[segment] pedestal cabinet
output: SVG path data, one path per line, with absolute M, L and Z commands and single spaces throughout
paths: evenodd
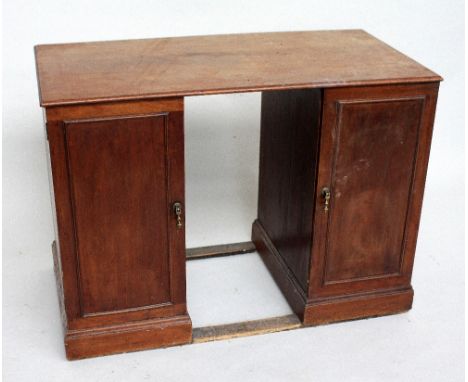
M 185 234 L 182 216 L 177 216 L 173 207 L 184 204 L 183 99 L 172 99 L 155 102 L 127 102 L 112 104 L 50 108 L 46 110 L 48 143 L 50 150 L 52 178 L 57 216 L 57 240 L 53 247 L 65 328 L 65 342 L 68 357 L 73 358 L 115 352 L 152 347 L 156 343 L 163 346 L 191 342 L 191 322 L 186 310 L 185 276 Z
M 306 325 L 393 313 L 411 309 L 413 291 L 410 283 L 438 88 L 438 84 L 422 85 L 356 87 L 315 90 L 298 90 L 264 93 L 262 99 L 262 117 L 259 206 L 258 219 L 253 226 L 253 241 L 296 312 Z
M 66 355 L 71 359 L 259 333 L 399 312 L 411 309 L 413 297 L 411 277 L 440 76 L 360 30 L 274 33 L 157 39 L 37 46 L 36 57 L 40 100 L 45 114 L 56 237 L 52 247 L 65 335 Z M 184 97 L 250 91 L 262 92 L 260 166 L 258 216 L 253 225 L 251 242 L 192 249 L 185 247 L 184 154 Z M 257 250 L 293 309 L 294 316 L 192 330 L 186 302 L 185 260 L 189 259 L 251 252 Z

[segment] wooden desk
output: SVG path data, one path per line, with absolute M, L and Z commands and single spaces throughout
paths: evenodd
M 53 252 L 64 326 L 67 358 L 71 359 L 192 342 L 192 326 L 186 307 L 185 274 L 186 255 L 190 258 L 246 252 L 257 249 L 297 316 L 244 325 L 249 333 L 395 313 L 410 309 L 413 297 L 411 278 L 438 89 L 441 77 L 363 31 L 341 31 L 268 33 L 155 39 L 37 46 L 35 50 L 41 106 L 44 107 L 55 205 L 56 231 Z M 184 220 L 184 146 L 183 113 L 185 96 L 241 92 L 262 91 L 260 166 L 258 218 L 253 224 L 252 242 L 186 251 Z M 194 332 L 194 340 L 212 339 L 224 331 L 240 334 L 235 325 L 228 328 L 204 328 Z

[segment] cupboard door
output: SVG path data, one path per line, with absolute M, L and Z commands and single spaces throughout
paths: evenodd
M 437 88 L 432 85 L 415 87 L 403 86 L 397 87 L 332 89 L 325 91 L 318 180 L 316 194 L 314 245 L 312 259 L 310 295 L 321 296 L 361 292 L 383 288 L 409 288 L 431 135 L 436 92 Z M 327 188 L 330 196 L 328 210 L 325 205 Z
M 182 123 L 170 123 L 169 114 L 149 115 L 63 122 L 73 217 L 81 317 L 101 316 L 110 313 L 134 313 L 139 310 L 163 308 L 178 302 L 185 302 L 185 276 L 184 229 L 177 226 L 172 206 L 175 201 L 183 203 L 183 142 L 178 142 L 182 135 Z

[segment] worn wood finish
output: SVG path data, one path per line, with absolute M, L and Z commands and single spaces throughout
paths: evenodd
M 318 324 L 395 313 L 410 309 L 413 297 L 411 277 L 440 76 L 360 30 L 337 31 L 265 33 L 52 45 L 35 47 L 40 99 L 45 111 L 56 236 L 52 249 L 68 359 L 72 359 L 187 343 L 192 341 L 192 328 L 186 305 L 185 260 L 258 251 L 297 316 L 270 319 L 195 329 L 193 342 L 200 342 L 277 331 Z M 258 216 L 252 227 L 252 242 L 190 249 L 185 249 L 183 96 L 262 90 L 260 168 Z M 330 188 L 330 209 L 324 211 L 323 187 Z M 173 207 L 174 201 L 182 204 L 179 228 Z
M 336 299 L 308 302 L 302 322 L 306 325 L 318 325 L 355 319 L 381 316 L 405 312 L 412 308 L 413 292 L 411 287 L 407 289 L 391 291 L 376 292 L 360 295 L 351 295 Z
M 183 101 L 167 100 L 159 104 L 152 102 L 133 103 L 132 107 L 120 104 L 56 108 L 46 113 L 49 145 L 56 214 L 57 240 L 53 247 L 55 266 L 65 330 L 65 341 L 69 357 L 74 358 L 162 346 L 190 341 L 190 319 L 187 313 L 185 289 L 185 228 L 177 228 L 171 205 L 176 201 L 184 203 L 184 170 L 183 111 L 163 112 L 163 108 L 182 109 Z M 141 336 L 141 340 L 131 342 L 129 333 Z M 145 332 L 153 333 L 144 339 Z M 169 333 L 175 333 L 172 341 Z M 132 109 L 136 114 L 128 114 Z
M 219 245 L 202 247 L 192 248 L 186 249 L 186 259 L 188 260 L 203 259 L 207 258 L 227 256 L 250 253 L 256 251 L 256 248 L 253 242 L 242 242 L 238 243 Z
M 329 184 L 331 191 L 331 203 L 328 215 L 328 233 L 325 258 L 324 285 L 349 282 L 360 279 L 379 278 L 400 273 L 400 264 L 405 255 L 406 219 L 409 206 L 418 144 L 418 137 L 425 97 L 421 96 L 387 99 L 375 99 L 367 94 L 357 100 L 328 100 L 324 117 L 323 142 L 329 137 L 334 137 L 332 158 L 328 164 L 326 157 L 323 165 L 331 169 L 331 178 L 328 183 L 324 178 L 321 184 Z M 333 118 L 333 122 L 328 124 L 328 118 Z M 326 130 L 333 126 L 334 132 Z M 338 109 L 336 113 L 334 103 Z
M 254 224 L 252 238 L 258 250 L 296 314 L 307 324 L 313 324 L 400 312 L 410 308 L 413 294 L 410 283 L 428 159 L 438 87 L 438 83 L 410 85 L 325 89 L 321 124 L 307 124 L 313 131 L 320 132 L 320 146 L 313 135 L 305 142 L 291 133 L 299 124 L 293 118 L 282 120 L 275 117 L 288 111 L 287 106 L 262 108 L 262 124 L 272 129 L 262 129 L 259 203 L 259 218 Z M 310 264 L 306 288 L 300 281 L 298 264 Z M 300 176 L 295 177 L 294 162 L 307 164 L 300 174 L 309 174 L 309 183 L 304 183 Z M 324 211 L 323 187 L 329 187 L 331 191 L 329 211 Z M 297 221 L 297 226 L 288 232 L 289 216 Z M 298 250 L 306 242 L 309 246 L 309 253 Z M 303 191 L 292 198 L 294 188 Z M 318 161 L 312 158 L 319 146 Z M 286 148 L 292 138 L 294 150 Z M 274 205 L 278 206 L 273 214 L 270 207 Z M 320 108 L 315 108 L 314 113 L 321 113 Z M 288 255 L 287 248 L 295 248 Z M 303 216 L 298 211 L 307 211 Z
M 409 83 L 439 81 L 439 76 L 360 29 L 335 31 L 293 32 L 206 36 L 50 45 L 40 45 L 35 48 L 41 102 L 42 106 L 125 100 L 147 99 L 161 97 L 270 90 L 275 89 L 312 88 L 393 83 Z
M 335 89 L 325 92 L 316 199 L 316 213 L 314 219 L 314 234 L 309 291 L 309 298 L 316 298 L 366 292 L 372 290 L 410 288 L 410 283 L 430 147 L 438 84 L 422 85 Z M 326 213 L 323 207 L 323 199 L 318 196 L 323 186 L 329 186 L 331 190 L 330 211 Z M 349 134 L 355 131 L 356 137 L 352 138 Z M 352 235 L 349 229 L 350 223 L 353 227 Z
M 183 111 L 184 103 L 182 98 L 171 98 L 167 99 L 163 99 L 138 101 L 127 101 L 77 105 L 72 105 L 49 107 L 45 109 L 46 118 L 47 122 L 68 120 L 87 119 L 91 119 L 97 116 L 101 118 L 108 117 L 122 116 L 143 114 L 166 113 L 170 112 Z
M 138 322 L 129 322 L 124 325 L 104 327 L 98 327 L 84 331 L 68 331 L 65 337 L 65 343 L 66 355 L 69 360 L 75 360 L 85 358 L 119 353 L 149 349 L 156 347 L 165 347 L 184 344 L 191 342 L 192 336 L 192 325 L 188 315 L 184 315 L 161 319 L 140 321 Z
M 317 89 L 262 92 L 261 121 L 260 167 L 258 208 L 258 218 L 270 239 L 280 254 L 290 272 L 302 289 L 306 292 L 308 285 L 308 274 L 311 245 L 312 220 L 314 203 L 315 175 L 319 138 L 322 90 Z
M 257 335 L 277 332 L 294 329 L 298 328 L 302 326 L 300 321 L 296 315 L 289 315 L 285 316 L 236 323 L 223 325 L 203 327 L 193 329 L 193 343 L 198 343 L 236 338 L 247 336 Z
M 63 286 L 63 276 L 61 263 L 60 258 L 58 254 L 56 241 L 54 240 L 51 245 L 53 260 L 54 268 L 53 266 L 56 283 L 57 293 L 62 324 L 63 332 L 65 333 L 67 329 L 67 317 L 65 309 L 65 302 Z

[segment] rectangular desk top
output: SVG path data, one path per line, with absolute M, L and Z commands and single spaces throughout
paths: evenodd
M 335 31 L 282 32 L 167 38 L 49 45 L 38 45 L 35 49 L 41 106 L 49 106 L 125 100 L 137 100 L 155 98 L 284 89 L 330 87 L 401 83 L 415 83 L 440 81 L 441 77 L 362 30 L 339 30 Z

